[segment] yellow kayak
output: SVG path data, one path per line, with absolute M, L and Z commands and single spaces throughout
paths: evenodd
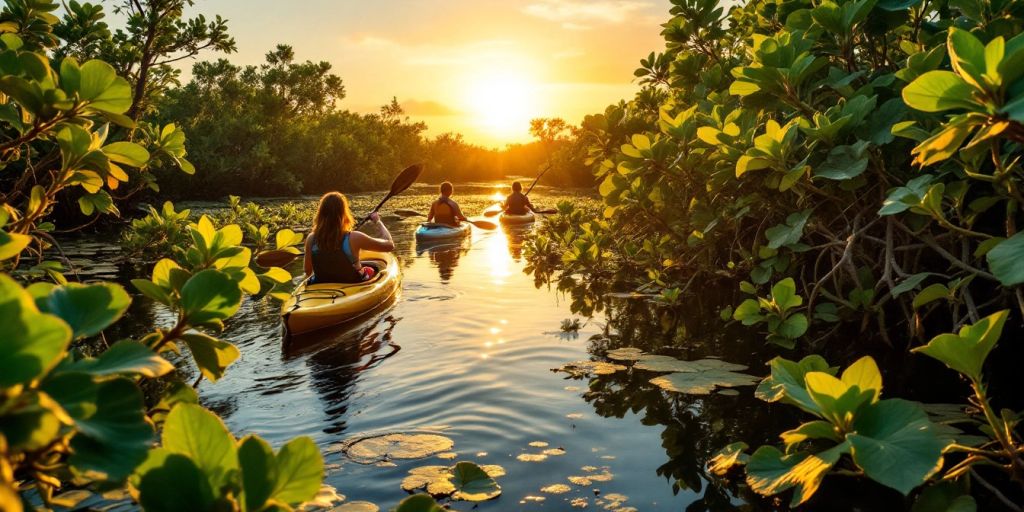
M 287 336 L 305 333 L 351 321 L 371 311 L 393 297 L 401 287 L 401 270 L 396 257 L 391 253 L 382 253 L 371 251 L 362 251 L 360 255 L 363 265 L 377 267 L 377 273 L 371 280 L 352 284 L 337 283 L 311 284 L 303 282 L 283 305 L 281 313 Z

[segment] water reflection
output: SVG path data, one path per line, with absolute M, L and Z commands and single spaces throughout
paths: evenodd
M 417 242 L 417 256 L 423 256 L 425 253 L 431 264 L 438 269 L 439 275 L 441 282 L 447 284 L 452 278 L 456 267 L 458 266 L 460 257 L 469 252 L 471 243 L 468 237 L 456 243 L 448 242 L 430 244 Z
M 401 347 L 393 342 L 393 332 L 400 319 L 387 315 L 349 332 L 334 343 L 314 353 L 307 360 L 311 386 L 317 392 L 323 404 L 323 417 L 322 431 L 328 434 L 341 434 L 347 431 L 349 406 L 350 400 L 356 389 L 356 385 L 362 372 L 372 369 L 400 351 Z
M 687 511 L 750 510 L 775 510 L 780 504 L 753 493 L 740 479 L 726 480 L 710 477 L 705 469 L 710 458 L 722 447 L 741 439 L 752 446 L 778 443 L 777 435 L 798 425 L 802 417 L 791 407 L 765 403 L 754 397 L 750 387 L 742 389 L 739 394 L 690 395 L 663 391 L 649 382 L 657 373 L 640 370 L 628 370 L 600 376 L 565 378 L 585 382 L 574 386 L 585 390 L 580 396 L 602 418 L 618 418 L 639 415 L 643 424 L 662 426 L 661 441 L 666 457 L 655 473 L 671 483 L 673 493 L 687 492 L 699 497 L 686 507 Z M 670 308 L 649 298 L 626 300 L 609 296 L 614 286 L 600 279 L 588 280 L 563 275 L 553 284 L 551 277 L 558 274 L 536 264 L 526 270 L 533 274 L 538 286 L 554 286 L 570 300 L 573 313 L 588 315 L 603 312 L 607 322 L 603 333 L 589 337 L 586 348 L 592 360 L 603 360 L 609 350 L 625 347 L 637 347 L 645 352 L 671 356 L 686 360 L 715 357 L 748 366 L 751 374 L 761 376 L 768 372 L 763 364 L 778 352 L 765 344 L 761 335 L 737 325 L 725 325 L 718 317 L 719 308 L 735 299 L 729 293 L 712 287 L 680 307 Z M 832 478 L 825 480 L 821 489 L 808 504 L 814 510 L 904 510 L 908 500 L 893 491 L 865 478 Z M 798 353 L 786 356 L 799 358 Z

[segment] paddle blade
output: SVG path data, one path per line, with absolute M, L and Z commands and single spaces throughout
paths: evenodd
M 404 169 L 395 179 L 392 184 L 390 191 L 390 195 L 397 195 L 409 188 L 418 178 L 422 172 L 424 168 L 423 164 L 414 164 Z
M 535 210 L 534 213 L 537 214 L 556 214 L 559 212 L 555 209 L 547 209 L 545 210 Z
M 493 222 L 488 221 L 484 220 L 469 220 L 469 222 L 478 228 L 486 230 L 492 230 L 497 228 L 497 224 Z
M 296 253 L 283 250 L 272 250 L 262 252 L 257 254 L 255 260 L 257 264 L 262 267 L 282 267 L 291 263 L 297 258 L 304 255 L 301 253 Z
M 482 213 L 486 217 L 493 217 L 498 216 L 501 212 L 502 214 L 501 210 L 489 210 Z
M 400 217 L 406 218 L 411 217 L 426 217 L 426 215 L 421 212 L 405 209 L 398 209 L 393 211 L 394 214 Z

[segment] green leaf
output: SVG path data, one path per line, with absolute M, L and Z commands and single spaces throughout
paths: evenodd
M 111 283 L 103 283 L 86 285 L 75 283 L 70 283 L 53 289 L 44 303 L 46 312 L 54 314 L 64 320 L 73 329 L 73 338 L 77 339 L 98 334 L 119 319 L 127 309 L 131 302 L 130 297 L 121 286 Z
M 33 298 L 12 279 L 4 274 L 0 274 L 0 316 L 3 320 L 0 324 L 0 388 L 9 387 L 19 384 L 26 384 L 46 374 L 60 361 L 71 340 L 72 334 L 71 328 L 59 318 L 53 315 L 40 313 Z
M 139 502 L 147 512 L 175 512 L 186 511 L 204 512 L 214 510 L 214 494 L 209 482 L 195 462 L 186 456 L 172 453 L 160 460 L 159 464 L 147 469 L 142 475 L 138 486 L 140 495 Z
M 750 457 L 745 451 L 750 447 L 744 442 L 737 442 L 728 445 L 719 450 L 709 461 L 708 466 L 708 470 L 713 474 L 719 476 L 725 476 L 733 467 L 748 464 Z
M 446 509 L 440 507 L 428 494 L 416 494 L 404 499 L 395 510 L 395 512 L 445 512 Z
M 796 406 L 805 411 L 821 417 L 821 409 L 811 398 L 806 389 L 805 376 L 811 372 L 835 373 L 820 355 L 810 355 L 796 362 L 779 357 L 772 359 L 770 363 L 771 372 L 770 376 L 764 379 L 755 391 L 755 395 L 762 400 L 769 402 L 780 401 L 787 404 Z
M 794 493 L 789 506 L 795 507 L 803 503 L 816 492 L 825 475 L 844 453 L 849 453 L 849 443 L 843 443 L 817 454 L 810 454 L 803 452 L 787 455 L 772 446 L 762 446 L 755 451 L 747 465 L 747 483 L 754 491 L 764 495 L 776 495 L 793 487 Z
M 47 380 L 42 387 L 73 417 L 78 432 L 71 440 L 72 455 L 69 461 L 73 469 L 79 474 L 102 480 L 121 481 L 128 477 L 145 458 L 154 437 L 153 427 L 146 420 L 142 393 L 133 382 L 123 378 L 116 378 L 104 380 L 82 373 L 62 373 Z
M 194 325 L 202 325 L 210 322 L 224 320 L 234 315 L 241 303 L 241 291 L 238 284 L 224 272 L 212 269 L 206 269 L 192 276 L 181 289 L 181 305 L 188 322 Z
M 240 357 L 240 352 L 233 344 L 198 332 L 193 332 L 181 335 L 181 340 L 187 344 L 194 359 L 203 376 L 212 382 L 219 380 L 223 375 L 227 367 Z
M 788 339 L 794 340 L 804 335 L 808 329 L 809 325 L 809 321 L 804 313 L 798 313 L 788 317 L 783 321 L 779 325 L 775 330 L 775 333 Z
M 28 235 L 9 233 L 0 229 L 0 261 L 12 258 L 20 254 L 32 241 L 32 237 Z
M 877 401 L 880 396 L 882 388 L 882 377 L 878 367 L 874 359 L 869 356 L 865 356 L 853 363 L 842 372 L 840 379 L 843 383 L 849 386 L 856 386 L 862 391 L 872 391 L 874 395 L 873 401 Z
M 925 73 L 917 78 L 902 90 L 902 94 L 904 101 L 909 107 L 926 112 L 939 112 L 952 109 L 973 109 L 979 107 L 973 100 L 973 89 L 966 81 L 956 74 L 950 71 L 937 70 Z
M 982 77 L 986 70 L 985 47 L 976 37 L 969 32 L 952 26 L 948 32 L 947 47 L 952 67 L 957 74 L 977 88 L 982 89 L 985 85 Z
M 135 167 L 142 167 L 146 165 L 150 158 L 150 154 L 145 148 L 138 144 L 131 142 L 120 141 L 112 143 L 103 147 L 103 152 L 111 161 Z
M 766 230 L 765 234 L 769 242 L 768 246 L 773 249 L 778 249 L 782 247 L 789 246 L 796 244 L 800 241 L 806 224 L 812 212 L 811 208 L 797 213 L 790 214 L 787 218 L 785 223 L 774 226 Z
M 938 283 L 929 286 L 924 289 L 915 296 L 913 302 L 913 308 L 918 309 L 927 304 L 936 300 L 948 298 L 950 294 L 950 290 L 945 285 Z
M 774 285 L 771 290 L 773 301 L 780 310 L 784 312 L 795 307 L 802 305 L 803 301 L 802 297 L 796 294 L 796 286 L 793 278 L 786 278 Z
M 930 276 L 935 275 L 934 273 L 928 272 L 924 272 L 909 276 L 892 288 L 891 295 L 895 298 L 902 294 L 914 289 Z
M 242 483 L 242 502 L 246 511 L 259 511 L 272 496 L 277 478 L 277 469 L 272 448 L 267 442 L 255 435 L 248 435 L 240 441 L 237 451 Z
M 990 269 L 1003 285 L 1008 287 L 1024 283 L 1024 232 L 1020 232 L 1009 238 L 1000 242 L 985 255 Z
M 80 209 L 84 215 L 90 216 L 95 212 L 119 215 L 119 211 L 114 204 L 112 199 L 106 191 L 100 190 L 100 191 L 83 195 L 78 200 Z
M 976 512 L 977 506 L 974 499 L 955 483 L 947 480 L 929 486 L 922 491 L 913 504 L 910 512 Z
M 981 381 L 983 364 L 1000 337 L 1008 314 L 1007 309 L 988 316 L 976 323 L 962 328 L 958 334 L 941 334 L 932 339 L 927 345 L 912 349 L 913 352 L 919 352 L 938 360 L 954 370 L 975 381 Z
M 11 404 L 0 417 L 0 433 L 5 439 L 11 454 L 27 451 L 35 451 L 46 447 L 56 440 L 64 423 L 71 423 L 67 415 L 58 403 L 45 393 L 30 392 L 19 395 L 17 404 Z
M 753 299 L 746 299 L 738 306 L 736 308 L 733 314 L 733 319 L 739 321 L 748 326 L 756 324 L 764 319 L 764 316 L 760 314 L 761 310 L 760 306 L 757 300 Z
M 841 380 L 823 372 L 810 372 L 805 376 L 806 388 L 812 400 L 818 405 L 823 417 L 835 425 L 846 428 L 852 419 L 857 417 L 857 412 L 861 406 L 873 400 L 875 393 L 871 390 L 862 390 L 856 386 L 850 386 Z
M 113 375 L 138 375 L 149 378 L 156 378 L 164 375 L 175 369 L 172 364 L 141 343 L 131 340 L 121 340 L 110 347 L 96 358 L 86 358 L 62 367 L 63 371 L 76 372 L 82 372 L 100 376 Z
M 830 422 L 819 420 L 815 420 L 802 424 L 797 428 L 789 431 L 783 432 L 780 437 L 786 445 L 788 450 L 793 445 L 801 443 L 808 440 L 822 439 L 826 439 L 841 443 L 842 438 Z
M 482 468 L 471 462 L 463 461 L 457 463 L 453 470 L 452 483 L 457 491 L 453 496 L 457 499 L 476 502 L 489 500 L 495 498 L 501 494 L 501 488 L 494 479 L 489 476 Z
M 882 400 L 861 410 L 855 421 L 855 432 L 847 435 L 854 461 L 870 478 L 905 495 L 924 482 L 942 466 L 942 451 L 945 445 L 936 433 L 935 426 L 929 421 L 925 412 L 915 403 L 899 399 Z
M 815 169 L 814 176 L 835 180 L 848 180 L 859 176 L 866 170 L 868 163 L 867 149 L 870 144 L 866 141 L 860 141 L 855 144 L 834 147 L 829 153 L 825 161 Z
M 132 92 L 130 84 L 124 79 L 117 76 L 114 68 L 105 62 L 98 60 L 91 60 L 84 63 L 80 68 L 80 74 L 79 97 L 84 101 L 88 102 L 90 107 L 99 111 L 120 114 L 130 109 L 132 98 Z
M 295 505 L 310 500 L 316 495 L 320 488 L 324 473 L 324 466 L 321 454 L 315 443 L 309 437 L 297 437 L 284 445 L 276 456 L 277 478 L 272 495 L 273 499 L 291 505 Z
M 277 232 L 275 236 L 276 249 L 283 249 L 297 245 L 302 243 L 303 239 L 303 235 L 300 233 L 296 233 L 289 229 L 282 229 Z
M 162 439 L 162 447 L 171 453 L 183 455 L 191 459 L 208 480 L 208 484 L 211 489 L 219 489 L 230 477 L 232 472 L 238 470 L 238 461 L 235 439 L 217 415 L 197 405 L 183 403 L 174 407 L 168 415 L 164 424 Z

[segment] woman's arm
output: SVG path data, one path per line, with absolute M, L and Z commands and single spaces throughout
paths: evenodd
M 460 205 L 454 202 L 454 216 L 456 220 L 464 221 L 468 221 L 468 218 L 462 213 Z
M 313 271 L 313 267 L 311 251 L 311 244 L 312 236 L 307 235 L 304 245 L 304 272 L 307 279 L 312 275 Z
M 380 219 L 378 214 L 372 213 L 370 219 L 376 223 L 381 233 L 382 238 L 375 238 L 361 232 L 356 231 L 351 233 L 350 242 L 354 257 L 359 258 L 358 252 L 362 249 L 381 252 L 391 252 L 395 250 L 395 245 L 391 235 L 384 224 Z

